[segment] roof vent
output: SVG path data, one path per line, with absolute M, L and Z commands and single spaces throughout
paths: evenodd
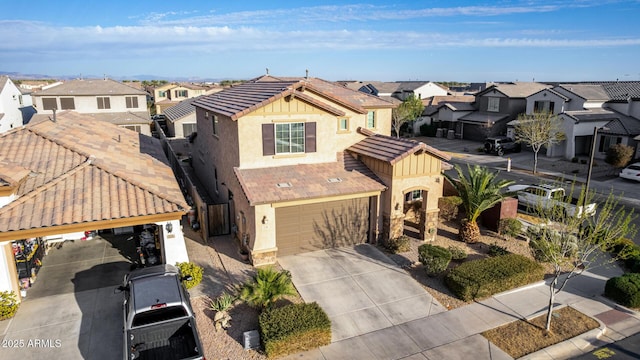
M 330 183 L 338 183 L 343 181 L 341 180 L 343 179 L 335 177 L 337 178 L 329 178 L 326 180 Z
M 278 183 L 275 185 L 279 188 L 288 188 L 292 187 L 292 184 L 288 182 L 284 182 L 286 183 Z

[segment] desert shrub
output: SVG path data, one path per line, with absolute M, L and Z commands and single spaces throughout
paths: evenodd
M 420 134 L 423 136 L 435 137 L 437 132 L 437 125 L 433 124 L 434 125 L 424 124 L 420 126 Z
M 449 221 L 458 217 L 459 207 L 462 203 L 462 199 L 458 196 L 447 196 L 439 198 L 438 202 L 438 206 L 440 210 L 439 215 L 442 219 Z
M 452 259 L 453 260 L 462 260 L 467 259 L 468 255 L 464 249 L 457 247 L 452 245 L 448 247 L 449 252 L 451 253 Z
M 222 312 L 226 311 L 233 305 L 237 298 L 237 297 L 225 292 L 219 296 L 215 299 L 209 300 L 209 309 L 218 312 Z
M 571 160 L 572 163 L 578 163 L 579 159 L 578 158 L 574 156 Z
M 488 255 L 493 257 L 498 256 L 506 255 L 511 253 L 506 249 L 507 248 L 494 243 L 490 245 L 489 244 Z
M 242 286 L 240 290 L 239 297 L 251 306 L 263 309 L 272 304 L 277 300 L 287 295 L 295 295 L 296 291 L 293 285 L 290 272 L 285 270 L 281 271 L 277 271 L 273 267 L 269 267 L 258 268 L 253 279 Z
M 605 162 L 615 167 L 619 168 L 623 167 L 630 162 L 634 154 L 634 148 L 623 144 L 616 144 L 611 146 L 610 146 L 606 153 Z
M 276 357 L 308 350 L 329 344 L 331 340 L 331 322 L 328 316 L 318 304 L 314 302 L 307 303 L 292 304 L 277 308 L 273 307 L 262 312 L 259 317 L 259 325 L 263 346 L 268 357 Z
M 445 270 L 449 264 L 452 258 L 452 253 L 447 249 L 436 245 L 424 244 L 418 248 L 419 256 L 419 261 L 424 265 L 426 273 L 430 276 L 434 276 Z
M 505 218 L 499 220 L 499 226 L 498 230 L 499 234 L 503 235 L 509 238 L 514 238 L 520 235 L 522 231 L 522 223 L 518 219 L 514 218 Z
M 198 285 L 202 281 L 203 273 L 203 268 L 191 262 L 181 262 L 176 264 L 180 272 L 183 277 L 191 277 L 191 280 L 185 280 L 184 283 L 186 288 L 189 289 L 194 287 Z
M 640 307 L 640 273 L 626 273 L 619 277 L 612 278 L 607 281 L 605 287 L 605 295 L 624 306 L 635 308 Z
M 563 233 L 551 230 L 545 230 L 537 226 L 530 226 L 527 230 L 527 234 L 530 240 L 529 245 L 535 259 L 542 262 L 548 262 L 552 260 L 551 256 L 562 252 L 561 249 L 567 249 L 565 252 L 567 257 L 573 256 L 576 252 L 578 248 L 578 240 L 575 235 Z
M 494 257 L 466 262 L 451 270 L 445 277 L 445 283 L 450 290 L 459 298 L 465 301 L 487 297 L 500 292 L 508 290 L 534 282 L 542 280 L 545 272 L 542 266 L 536 262 L 521 255 L 515 254 L 509 254 L 502 256 Z
M 0 293 L 0 321 L 11 318 L 14 316 L 18 308 L 18 302 L 16 294 L 14 292 L 4 291 Z
M 401 236 L 387 240 L 385 246 L 389 251 L 395 254 L 397 253 L 406 252 L 411 249 L 411 239 L 405 235 Z

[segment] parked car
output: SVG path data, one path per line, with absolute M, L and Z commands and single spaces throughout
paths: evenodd
M 498 136 L 496 137 L 489 137 L 485 139 L 484 148 L 485 153 L 490 154 L 495 154 L 501 156 L 507 152 L 521 152 L 521 145 L 519 142 L 515 142 L 512 138 L 505 136 Z
M 117 289 L 124 293 L 123 311 L 124 321 L 123 333 L 124 339 L 124 359 L 204 359 L 203 349 L 197 332 L 195 319 L 187 291 L 182 282 L 189 279 L 182 276 L 174 265 L 165 264 L 138 269 L 125 276 L 123 284 Z
M 569 202 L 565 201 L 566 197 L 564 188 L 551 185 L 544 184 L 542 185 L 513 185 L 506 190 L 510 193 L 516 192 L 518 200 L 518 206 L 523 205 L 533 209 L 539 206 L 545 209 L 560 207 L 565 214 L 569 216 L 575 216 L 582 217 L 583 215 L 590 216 L 594 215 L 596 211 L 596 203 L 590 203 L 585 206 L 577 205 L 577 199 L 573 199 Z
M 629 165 L 623 169 L 622 170 L 619 175 L 619 177 L 630 180 L 639 181 L 640 181 L 640 162 L 638 162 Z

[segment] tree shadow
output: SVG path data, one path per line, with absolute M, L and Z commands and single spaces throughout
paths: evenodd
M 319 221 L 314 220 L 313 227 L 316 239 L 320 241 L 323 248 L 331 248 L 355 245 L 367 242 L 368 238 L 369 222 L 369 210 L 367 205 L 353 199 L 347 206 L 342 206 L 339 210 L 333 209 L 330 212 L 326 211 L 322 211 L 322 219 Z

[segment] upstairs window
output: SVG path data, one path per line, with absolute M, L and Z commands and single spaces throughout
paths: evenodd
M 343 132 L 345 132 L 349 130 L 349 119 L 347 118 L 339 118 L 338 121 L 338 131 Z
M 60 98 L 61 109 L 64 110 L 73 110 L 75 109 L 74 98 L 70 97 L 68 98 Z
M 211 117 L 212 129 L 213 135 L 218 135 L 218 117 L 214 114 L 212 114 Z
M 188 95 L 188 94 L 187 90 L 176 90 L 175 93 L 176 97 L 187 97 Z
M 186 137 L 190 136 L 192 133 L 196 132 L 197 128 L 196 130 L 197 124 L 195 123 L 185 123 L 181 126 L 183 126 L 183 136 Z
M 126 104 L 126 108 L 138 108 L 138 97 L 134 96 L 127 96 L 126 98 L 125 96 Z
M 304 133 L 304 123 L 288 123 L 286 124 L 275 124 L 276 154 L 299 153 L 304 153 L 304 142 L 305 138 Z
M 410 203 L 420 200 L 422 200 L 422 190 L 414 190 L 405 194 L 405 202 Z
M 110 98 L 108 97 L 97 97 L 97 105 L 98 109 L 110 109 Z
M 376 120 L 375 111 L 369 111 L 367 114 L 367 118 L 366 127 L 370 129 L 376 128 Z
M 551 114 L 554 113 L 554 102 L 548 101 L 535 101 L 534 104 L 534 112 L 537 113 L 547 113 Z
M 167 97 L 167 92 L 165 91 L 159 91 L 158 93 L 158 97 Z
M 488 97 L 488 100 L 487 111 L 492 112 L 499 112 L 499 110 L 500 98 L 496 97 Z
M 43 110 L 51 110 L 58 109 L 56 98 L 44 98 L 42 99 L 43 105 Z

